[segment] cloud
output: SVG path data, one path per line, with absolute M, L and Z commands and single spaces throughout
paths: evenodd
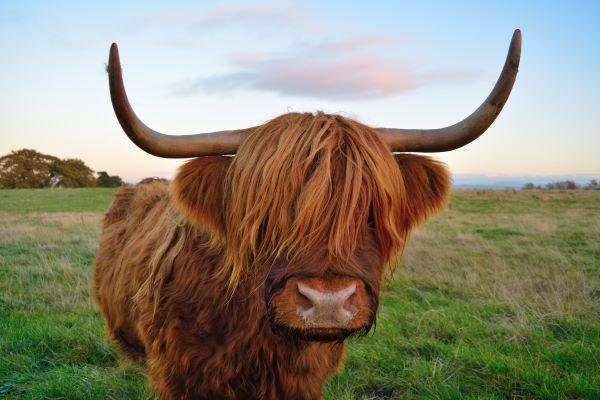
M 226 25 L 268 25 L 266 26 L 278 25 L 287 26 L 306 21 L 307 11 L 301 5 L 285 2 L 270 2 L 248 3 L 226 2 L 207 9 L 200 9 L 180 11 L 174 11 L 164 12 L 148 16 L 143 19 L 144 23 L 176 24 L 187 23 L 204 28 L 213 27 L 218 27 Z
M 276 3 L 256 3 L 252 4 L 236 3 L 224 3 L 217 6 L 207 14 L 203 21 L 206 24 L 215 24 L 219 25 L 223 24 L 244 23 L 264 23 L 262 22 L 287 24 L 302 20 L 306 15 L 306 10 L 295 4 L 284 2 Z
M 324 42 L 313 47 L 311 52 L 326 52 L 342 54 L 345 53 L 351 53 L 363 50 L 367 50 L 388 45 L 400 44 L 404 41 L 401 37 L 384 35 L 365 35 L 359 36 L 351 37 L 340 40 Z
M 285 95 L 322 98 L 333 100 L 351 100 L 387 97 L 400 94 L 435 81 L 459 81 L 471 79 L 478 74 L 474 71 L 463 69 L 451 69 L 421 73 L 410 63 L 384 56 L 377 50 L 401 43 L 401 38 L 378 35 L 368 35 L 296 47 L 284 54 L 246 51 L 229 54 L 228 61 L 238 70 L 232 73 L 200 78 L 177 82 L 174 86 L 174 93 L 180 95 L 190 95 L 202 92 L 207 93 L 226 92 L 242 90 L 259 90 Z
M 173 94 L 182 95 L 250 90 L 270 92 L 285 96 L 297 96 L 323 98 L 334 100 L 382 98 L 401 94 L 432 82 L 453 82 L 471 79 L 477 74 L 471 70 L 450 69 L 422 72 L 412 63 L 389 56 L 400 53 L 398 47 L 404 43 L 403 38 L 395 35 L 385 35 L 362 32 L 356 27 L 342 27 L 318 23 L 319 16 L 310 14 L 309 10 L 296 4 L 284 2 L 238 3 L 229 2 L 219 4 L 211 8 L 194 11 L 164 13 L 153 17 L 163 23 L 185 23 L 204 29 L 227 29 L 233 27 L 244 27 L 260 33 L 267 40 L 276 33 L 278 39 L 294 44 L 285 51 L 269 52 L 244 49 L 227 55 L 227 60 L 234 69 L 232 73 L 183 80 L 173 83 Z M 269 31 L 269 36 L 265 36 L 265 31 Z

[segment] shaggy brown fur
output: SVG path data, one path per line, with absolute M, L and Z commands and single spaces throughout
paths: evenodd
M 152 387 L 162 399 L 320 399 L 323 381 L 340 366 L 343 352 L 342 340 L 328 342 L 287 322 L 284 311 L 286 283 L 293 277 L 349 276 L 360 280 L 369 296 L 370 315 L 362 329 L 368 330 L 376 311 L 384 265 L 398 254 L 410 229 L 442 206 L 449 188 L 449 175 L 442 165 L 428 158 L 412 155 L 392 155 L 374 129 L 334 114 L 286 114 L 250 132 L 235 157 L 202 157 L 187 162 L 180 169 L 171 187 L 159 181 L 120 190 L 106 215 L 95 271 L 95 294 L 108 323 L 107 330 L 127 354 L 146 365 Z

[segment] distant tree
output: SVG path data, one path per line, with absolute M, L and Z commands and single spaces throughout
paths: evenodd
M 589 190 L 600 190 L 600 181 L 599 183 L 596 179 L 592 179 L 584 188 L 584 189 Z
M 53 178 L 52 185 L 54 187 L 88 187 L 95 186 L 96 180 L 95 182 L 94 171 L 85 164 L 82 160 L 76 159 L 63 159 L 65 160 L 56 159 L 52 165 Z
M 41 153 L 31 149 L 22 149 L 13 152 L 0 158 L 0 188 L 38 188 L 61 187 L 83 187 L 94 186 L 95 182 L 93 170 L 87 166 L 84 162 L 78 159 L 64 159 Z
M 122 186 L 124 184 L 123 183 L 122 179 L 118 176 L 111 176 L 105 171 L 100 171 L 99 173 L 98 171 L 98 176 L 96 179 L 96 186 L 101 187 L 109 187 L 109 188 Z
M 524 184 L 522 188 L 524 190 L 532 190 L 536 188 L 536 187 L 533 183 L 529 182 L 529 183 Z
M 59 159 L 49 155 L 43 154 L 31 149 L 23 149 L 14 151 L 4 156 L 0 157 L 0 188 L 43 188 L 51 186 L 54 177 L 53 166 Z
M 576 182 L 575 182 L 571 180 L 566 180 L 568 181 L 562 181 L 552 182 L 545 185 L 545 189 L 550 190 L 574 190 L 579 188 L 579 187 Z

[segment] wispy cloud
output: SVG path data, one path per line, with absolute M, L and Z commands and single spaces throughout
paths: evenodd
M 304 19 L 307 15 L 306 10 L 298 5 L 285 2 L 279 2 L 277 3 L 256 3 L 252 4 L 234 3 L 225 3 L 217 6 L 207 14 L 203 21 L 205 24 L 210 24 L 253 23 L 272 23 L 286 24 L 293 23 Z
M 228 54 L 227 60 L 234 69 L 232 73 L 186 79 L 173 83 L 173 93 L 180 95 L 192 95 L 198 93 L 249 90 L 265 91 L 287 96 L 299 96 L 332 99 L 356 99 L 379 98 L 397 95 L 433 82 L 449 82 L 472 79 L 476 74 L 473 70 L 449 69 L 424 72 L 415 64 L 389 55 L 399 53 L 399 47 L 404 41 L 402 37 L 361 32 L 355 27 L 343 29 L 319 25 L 317 16 L 311 14 L 307 8 L 287 2 L 263 2 L 259 3 L 221 3 L 211 8 L 193 11 L 161 13 L 150 18 L 161 23 L 181 23 L 205 29 L 224 29 L 231 27 L 242 27 L 257 32 L 277 32 L 280 39 L 288 40 L 290 44 L 286 51 L 266 52 L 256 49 L 246 49 Z M 319 41 L 314 43 L 315 32 L 319 32 Z M 344 32 L 353 32 L 345 36 Z
M 297 4 L 284 2 L 241 3 L 232 2 L 226 2 L 207 9 L 197 9 L 189 10 L 164 12 L 148 16 L 144 18 L 144 23 L 186 23 L 205 28 L 216 27 L 227 25 L 246 25 L 267 24 L 268 26 L 279 25 L 285 25 L 285 26 L 306 20 L 308 14 L 306 9 Z
M 181 95 L 190 95 L 200 92 L 222 92 L 242 90 L 256 90 L 272 92 L 282 95 L 304 96 L 331 99 L 354 99 L 381 98 L 400 94 L 435 81 L 454 81 L 474 78 L 477 72 L 464 69 L 451 69 L 421 73 L 410 63 L 381 55 L 377 48 L 398 44 L 401 40 L 395 37 L 370 35 L 355 37 L 338 41 L 326 41 L 314 45 L 297 47 L 283 54 L 260 52 L 238 52 L 229 54 L 228 61 L 239 70 L 233 73 L 199 78 L 177 82 L 174 86 L 174 93 Z

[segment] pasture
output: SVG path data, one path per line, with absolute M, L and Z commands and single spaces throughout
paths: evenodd
M 345 367 L 327 383 L 324 393 L 326 399 L 352 399 L 425 398 L 430 399 L 485 398 L 490 399 L 523 398 L 555 399 L 572 398 L 600 399 L 600 191 L 453 191 L 448 208 L 413 234 L 401 261 L 384 291 L 375 333 L 348 342 Z M 53 190 L 0 190 L 0 399 L 151 399 L 142 370 L 118 356 L 117 349 L 103 337 L 103 320 L 90 294 L 92 266 L 100 232 L 100 219 L 115 191 L 108 189 L 62 189 Z

